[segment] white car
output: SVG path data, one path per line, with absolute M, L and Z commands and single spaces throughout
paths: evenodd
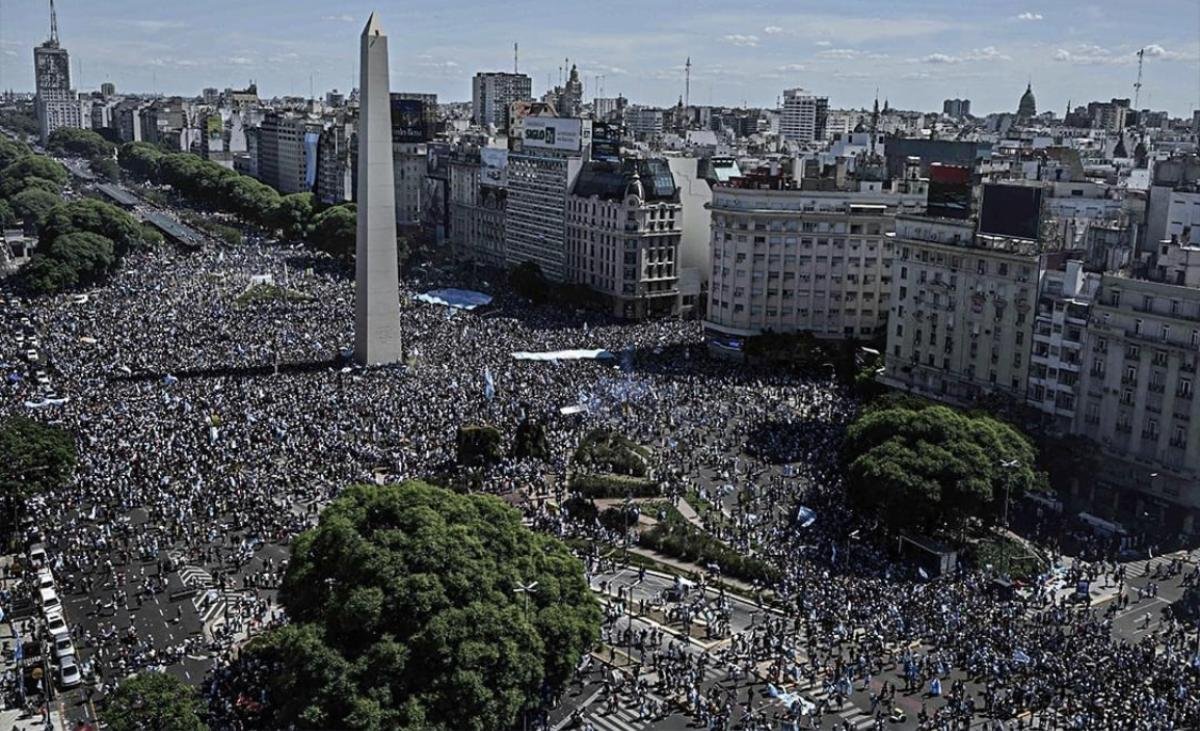
M 69 634 L 60 634 L 54 636 L 53 644 L 54 654 L 56 658 L 60 659 L 69 656 L 75 656 L 75 649 Z
M 48 614 L 61 612 L 62 605 L 53 587 L 45 588 L 39 588 L 39 603 L 42 608 L 44 613 Z
M 47 560 L 47 555 L 44 546 L 40 543 L 31 545 L 28 551 L 28 558 L 31 565 L 39 567 L 45 564 Z
M 61 635 L 65 635 L 69 637 L 69 628 L 60 612 L 47 613 L 46 618 L 48 631 L 52 637 L 57 637 Z
M 35 363 L 39 361 L 40 357 L 36 350 L 30 349 L 25 351 L 24 356 L 26 360 L 32 363 Z
M 73 304 L 86 304 L 89 300 L 89 296 L 86 294 L 77 294 L 72 296 L 71 300 Z
M 60 681 L 60 685 L 65 688 L 70 688 L 78 685 L 83 681 L 74 654 L 59 658 Z
M 54 589 L 55 584 L 52 572 L 49 567 L 43 567 L 38 570 L 37 575 L 37 585 L 38 589 Z

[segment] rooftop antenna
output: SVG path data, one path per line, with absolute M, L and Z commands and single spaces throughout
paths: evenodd
M 690 56 L 688 56 L 685 66 L 685 108 L 690 107 L 690 73 L 691 65 Z
M 519 44 L 515 41 L 513 45 L 514 53 L 514 75 L 519 73 L 518 69 L 519 67 Z
M 50 43 L 57 47 L 59 44 L 59 38 L 56 13 L 54 4 L 54 0 L 50 0 Z
M 1143 67 L 1145 49 L 1143 48 L 1137 52 L 1138 62 L 1138 68 L 1137 79 L 1134 85 L 1135 92 L 1134 105 L 1134 109 L 1135 111 L 1139 109 L 1140 92 L 1142 87 Z

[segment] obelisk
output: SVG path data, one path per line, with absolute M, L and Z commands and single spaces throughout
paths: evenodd
M 397 362 L 401 356 L 398 270 L 387 37 L 382 34 L 376 12 L 371 14 L 361 37 L 361 67 L 358 137 L 357 223 L 355 296 L 355 358 L 362 365 L 376 365 Z

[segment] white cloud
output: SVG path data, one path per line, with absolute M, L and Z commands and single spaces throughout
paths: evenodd
M 1079 44 L 1069 48 L 1057 48 L 1052 55 L 1053 60 L 1081 65 L 1133 65 L 1137 63 L 1137 49 L 1111 49 L 1093 44 Z M 1151 44 L 1144 47 L 1146 58 L 1167 61 L 1194 61 L 1200 58 L 1200 53 L 1171 50 L 1159 44 Z
M 821 58 L 832 59 L 853 59 L 861 56 L 862 52 L 855 49 L 843 48 L 834 48 L 819 52 L 817 56 Z
M 14 57 L 18 55 L 16 51 L 10 50 L 3 50 L 3 55 Z
M 248 66 L 254 64 L 254 60 L 250 58 L 242 56 L 236 56 L 229 59 L 229 62 L 235 65 L 242 66 Z
M 784 72 L 797 72 L 806 70 L 805 66 L 801 64 L 785 64 L 777 67 L 777 71 Z
M 757 47 L 759 40 L 758 36 L 750 34 L 729 34 L 722 37 L 722 40 L 735 46 L 748 47 Z
M 766 26 L 763 30 L 764 33 L 768 35 L 773 35 L 778 34 L 784 32 L 784 28 L 779 26 L 771 25 L 770 26 Z
M 1012 59 L 993 46 L 989 46 L 979 49 L 974 49 L 961 55 L 956 56 L 943 53 L 933 53 L 922 58 L 921 62 L 932 64 L 956 64 L 975 61 L 1007 61 Z
M 349 14 L 341 14 L 339 15 L 333 15 L 323 16 L 321 19 L 325 21 L 350 23 L 356 21 L 355 17 Z
M 1040 13 L 1030 12 L 1026 11 L 1021 13 L 1016 16 L 1018 20 L 1027 21 L 1038 21 L 1043 20 L 1043 15 Z
M 135 19 L 131 20 L 123 20 L 119 21 L 120 24 L 138 29 L 147 32 L 160 32 L 167 29 L 177 29 L 187 27 L 185 23 L 177 21 L 156 20 L 144 19 Z
M 827 40 L 816 41 L 815 45 L 819 47 L 826 48 L 832 46 L 832 42 Z

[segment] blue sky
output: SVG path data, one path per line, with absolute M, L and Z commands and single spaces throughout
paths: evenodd
M 263 94 L 308 94 L 310 73 L 317 91 L 352 86 L 358 35 L 371 9 L 378 9 L 390 40 L 392 85 L 395 90 L 437 92 L 442 100 L 468 100 L 471 75 L 478 70 L 510 70 L 514 40 L 521 44 L 521 70 L 532 75 L 536 95 L 557 79 L 564 57 L 579 65 L 589 99 L 600 74 L 606 96 L 621 93 L 638 102 L 670 105 L 683 93 L 683 61 L 692 57 L 692 103 L 772 105 L 783 88 L 801 86 L 829 96 L 834 107 L 869 106 L 876 88 L 897 108 L 940 109 L 942 98 L 970 97 L 975 114 L 1013 109 L 1030 78 L 1040 107 L 1063 111 L 1069 98 L 1075 103 L 1133 95 L 1137 48 L 1147 48 L 1142 105 L 1188 116 L 1200 103 L 1200 1 L 1184 0 L 1071 2 L 964 0 L 821 1 L 607 0 L 586 3 L 564 0 L 374 0 L 58 0 L 61 41 L 82 64 L 82 89 L 110 80 L 120 89 L 196 95 L 204 86 L 227 87 L 256 79 Z M 47 0 L 0 0 L 0 88 L 32 88 L 32 47 L 48 33 Z

